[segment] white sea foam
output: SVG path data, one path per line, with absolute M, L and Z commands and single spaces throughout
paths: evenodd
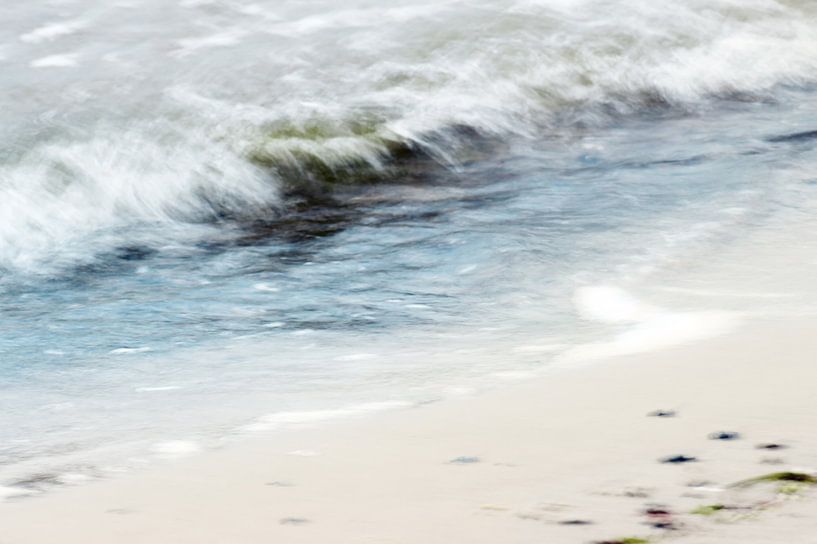
M 32 494 L 32 491 L 24 488 L 18 487 L 4 486 L 0 486 L 0 500 L 24 496 Z
M 658 313 L 658 309 L 644 304 L 622 289 L 612 286 L 587 286 L 577 290 L 574 299 L 577 309 L 583 318 L 606 323 L 620 323 L 644 321 Z
M 94 252 L 120 242 L 120 238 L 111 235 L 92 237 L 97 231 L 143 222 L 166 225 L 164 233 L 146 233 L 150 240 L 157 236 L 196 235 L 195 225 L 183 225 L 179 222 L 215 212 L 214 207 L 242 202 L 246 209 L 277 203 L 277 190 L 262 173 L 242 159 L 193 134 L 166 133 L 166 143 L 154 140 L 161 127 L 152 124 L 150 137 L 137 128 L 118 135 L 108 133 L 86 140 L 40 146 L 15 163 L 0 166 L 0 267 L 34 271 L 92 257 Z M 132 230 L 130 242 L 138 242 L 138 230 Z M 200 154 L 207 146 L 212 150 L 205 155 Z
M 30 66 L 34 68 L 66 68 L 78 66 L 78 60 L 79 56 L 76 54 L 57 54 L 36 59 L 30 62 Z
M 354 353 L 335 357 L 335 360 L 345 362 L 361 361 L 375 359 L 378 355 L 372 353 Z
M 358 417 L 373 413 L 409 407 L 411 403 L 403 401 L 384 401 L 360 404 L 338 409 L 299 411 L 291 411 L 279 412 L 260 417 L 252 423 L 244 426 L 242 430 L 251 432 L 271 430 L 283 427 L 302 426 L 312 425 L 323 422 L 352 417 Z
M 160 392 L 176 390 L 181 389 L 181 386 L 146 386 L 142 387 L 138 387 L 133 390 L 139 392 Z
M 148 352 L 152 350 L 152 348 L 145 346 L 141 347 L 135 347 L 131 348 L 129 347 L 117 348 L 110 351 L 109 350 L 109 354 L 118 355 L 132 354 L 139 353 L 143 353 Z
M 281 290 L 277 287 L 273 286 L 266 283 L 258 283 L 253 286 L 256 290 L 264 292 L 277 292 Z
M 81 20 L 71 20 L 69 21 L 63 21 L 46 24 L 35 29 L 20 36 L 21 41 L 34 44 L 46 41 L 52 41 L 58 38 L 72 34 L 80 30 L 85 26 L 85 22 Z
M 185 56 L 195 51 L 206 48 L 221 47 L 231 46 L 239 43 L 242 37 L 247 33 L 237 30 L 193 38 L 186 38 L 178 41 L 179 49 L 171 54 L 178 56 Z
M 577 308 L 583 317 L 605 323 L 626 324 L 627 328 L 608 340 L 577 346 L 567 350 L 560 359 L 569 361 L 593 359 L 644 352 L 724 334 L 737 328 L 741 316 L 735 312 L 715 311 L 671 311 L 643 303 L 622 289 L 610 286 L 594 286 L 580 289 L 575 298 Z
M 196 442 L 179 440 L 174 440 L 158 443 L 153 445 L 151 451 L 158 456 L 164 458 L 176 458 L 188 456 L 200 452 L 201 448 Z

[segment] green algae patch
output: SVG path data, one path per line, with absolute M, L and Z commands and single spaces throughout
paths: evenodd
M 293 139 L 318 141 L 341 137 L 368 137 L 375 136 L 383 125 L 383 119 L 365 116 L 359 119 L 332 122 L 327 120 L 313 120 L 300 123 L 287 122 L 269 123 L 263 130 L 264 137 L 268 140 L 278 140 Z
M 724 505 L 720 504 L 714 504 L 710 505 L 706 505 L 700 506 L 690 512 L 695 515 L 710 516 L 728 508 Z
M 643 538 L 635 537 L 626 537 L 617 539 L 601 541 L 596 542 L 595 544 L 649 544 L 649 540 Z
M 795 495 L 800 493 L 805 490 L 808 486 L 808 484 L 797 482 L 787 482 L 782 484 L 778 487 L 777 492 L 783 495 Z

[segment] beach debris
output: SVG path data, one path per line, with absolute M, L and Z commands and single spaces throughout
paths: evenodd
M 478 463 L 481 461 L 479 457 L 471 456 L 462 456 L 454 458 L 448 461 L 449 464 L 471 464 Z
M 674 464 L 681 464 L 691 462 L 696 462 L 699 460 L 695 457 L 684 455 L 676 455 L 672 456 L 666 457 L 660 460 L 661 463 Z
M 720 511 L 727 509 L 728 507 L 722 504 L 714 504 L 710 505 L 703 505 L 696 508 L 691 511 L 691 514 L 698 515 L 706 516 L 710 516 Z
M 777 450 L 786 449 L 787 447 L 788 446 L 782 444 L 776 443 L 765 443 L 763 444 L 759 444 L 755 447 L 758 449 L 773 450 Z
M 626 538 L 611 539 L 613 540 L 596 541 L 594 544 L 649 544 L 649 540 L 643 538 L 635 537 L 624 537 Z
M 266 482 L 265 484 L 266 486 L 277 487 L 293 487 L 293 484 L 290 483 L 285 481 L 272 481 L 270 482 Z
M 573 526 L 584 526 L 593 524 L 593 522 L 589 520 L 579 519 L 571 519 L 567 520 L 563 520 L 558 522 L 560 525 Z
M 732 485 L 732 487 L 747 487 L 766 482 L 773 483 L 777 482 L 786 483 L 796 483 L 810 485 L 817 484 L 817 476 L 802 472 L 784 471 L 780 472 L 772 473 L 738 482 Z
M 287 517 L 279 520 L 280 525 L 301 525 L 309 523 L 311 521 L 305 518 L 293 517 Z
M 646 498 L 650 496 L 650 490 L 646 488 L 637 487 L 635 488 L 631 488 L 625 489 L 621 495 L 630 498 Z
M 676 529 L 673 513 L 666 507 L 659 505 L 652 505 L 645 509 L 644 513 L 648 520 L 648 524 L 654 528 L 670 530 Z
M 740 434 L 736 432 L 724 431 L 720 431 L 718 432 L 714 432 L 709 435 L 709 439 L 714 440 L 721 440 L 725 441 L 734 440 L 740 438 Z
M 648 417 L 659 417 L 666 418 L 675 417 L 677 413 L 673 410 L 669 410 L 659 409 L 648 413 Z

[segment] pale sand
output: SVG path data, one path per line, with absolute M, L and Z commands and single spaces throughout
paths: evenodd
M 0 541 L 4 543 L 319 543 L 578 543 L 633 536 L 701 543 L 759 542 L 817 543 L 817 501 L 808 490 L 762 510 L 726 512 L 708 518 L 687 513 L 702 504 L 752 505 L 776 496 L 771 486 L 741 491 L 717 489 L 733 482 L 790 467 L 817 468 L 817 355 L 817 323 L 800 319 L 753 323 L 734 333 L 689 345 L 572 368 L 480 395 L 359 419 L 288 431 L 106 481 L 58 490 L 45 496 L 0 504 Z M 677 512 L 678 531 L 649 528 L 642 510 L 653 502 Z M 701 461 L 679 465 L 661 464 L 657 459 L 676 454 L 695 456 Z M 708 440 L 707 434 L 720 430 L 741 432 L 741 439 L 727 442 Z M 756 443 L 781 442 L 791 446 L 777 453 L 757 450 Z M 678 410 L 675 418 L 646 417 L 658 407 Z M 576 519 L 593 521 L 592 525 L 564 526 L 557 522 Z M 478 457 L 479 462 L 455 464 L 447 462 L 458 457 Z M 690 481 L 712 481 L 704 490 L 688 487 Z M 783 465 L 762 464 L 763 458 L 783 458 Z

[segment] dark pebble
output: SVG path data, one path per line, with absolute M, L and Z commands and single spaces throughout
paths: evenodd
M 656 410 L 649 413 L 648 416 L 653 417 L 662 417 L 667 418 L 676 416 L 676 412 L 673 410 Z
M 694 457 L 683 455 L 678 455 L 676 456 L 672 456 L 661 459 L 661 463 L 668 463 L 677 464 L 691 462 L 695 462 L 699 460 Z
M 560 525 L 579 526 L 591 525 L 593 522 L 588 520 L 575 519 L 571 520 L 566 520 L 558 522 Z
M 713 440 L 725 440 L 723 441 L 731 440 L 735 440 L 740 438 L 740 434 L 736 432 L 714 432 L 709 435 L 709 438 Z
M 768 443 L 766 444 L 760 444 L 755 447 L 758 449 L 775 450 L 779 450 L 784 449 L 788 446 L 786 446 L 782 444 L 772 443 Z
M 652 507 L 645 510 L 645 514 L 649 516 L 669 516 L 672 514 L 669 510 L 661 508 Z

